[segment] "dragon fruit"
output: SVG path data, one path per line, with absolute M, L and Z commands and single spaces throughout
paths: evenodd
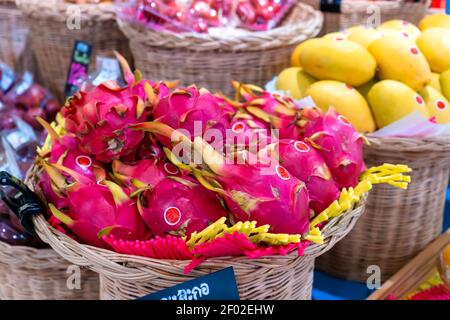
M 356 187 L 359 177 L 366 168 L 363 158 L 363 149 L 364 137 L 355 130 L 347 119 L 331 108 L 325 114 L 316 108 L 304 108 L 301 113 L 302 117 L 301 124 L 305 141 L 315 148 L 325 161 L 329 168 L 335 181 L 340 189 L 343 188 Z
M 273 158 L 278 160 L 291 174 L 300 180 L 305 182 L 310 198 L 310 208 L 317 214 L 324 210 L 334 201 L 339 197 L 339 190 L 334 180 L 326 163 L 316 150 L 303 141 L 295 140 L 290 140 L 284 139 L 268 146 L 261 153 L 265 152 Z
M 35 119 L 48 131 L 51 145 L 49 150 L 40 153 L 40 157 L 46 158 L 49 163 L 60 164 L 94 181 L 101 181 L 105 179 L 107 174 L 102 166 L 78 148 L 78 141 L 74 136 L 69 134 L 60 136 L 57 134 L 53 127 L 40 117 Z M 38 184 L 46 198 L 51 202 L 55 204 L 58 209 L 67 206 L 67 199 L 61 195 L 59 188 L 51 180 L 46 171 L 41 176 L 40 180 Z M 65 175 L 66 180 L 70 179 L 70 177 Z M 53 168 L 47 167 L 48 171 Z
M 266 123 L 260 120 L 248 113 L 240 109 L 234 116 L 231 121 L 231 130 L 227 130 L 226 144 L 229 150 L 238 149 L 245 149 L 251 152 L 257 152 L 272 142 L 272 136 L 270 126 Z
M 156 185 L 153 190 L 146 190 L 141 193 L 138 198 L 138 207 L 142 218 L 153 233 L 161 236 L 165 234 L 180 235 L 189 237 L 193 232 L 202 230 L 209 225 L 227 214 L 223 208 L 216 194 L 206 189 L 194 180 L 188 177 L 178 177 L 170 176 L 165 178 Z
M 123 57 L 117 56 L 122 65 L 124 76 L 128 86 L 123 88 L 113 81 L 107 81 L 88 91 L 80 91 L 68 100 L 61 110 L 61 113 L 65 119 L 65 127 L 68 132 L 76 135 L 79 140 L 79 148 L 84 152 L 94 156 L 96 160 L 107 163 L 114 159 L 126 156 L 134 152 L 144 136 L 141 132 L 132 131 L 128 128 L 129 124 L 145 121 L 149 113 L 149 108 L 155 104 L 161 96 L 168 94 L 168 88 L 163 84 L 156 85 L 145 80 L 137 81 Z
M 145 130 L 169 137 L 173 137 L 177 141 L 190 146 L 198 153 L 202 155 L 203 161 L 203 166 L 192 170 L 197 179 L 206 187 L 218 193 L 223 196 L 229 209 L 235 220 L 243 221 L 256 220 L 260 225 L 269 224 L 271 232 L 278 233 L 302 234 L 308 231 L 310 214 L 308 193 L 304 183 L 290 174 L 285 168 L 278 164 L 274 165 L 274 161 L 258 161 L 253 154 L 246 151 L 237 153 L 241 159 L 237 163 L 231 162 L 200 137 L 195 137 L 193 144 L 189 138 L 177 131 L 161 123 L 148 122 L 132 126 L 136 130 Z
M 215 146 L 219 149 L 223 147 L 226 130 L 230 127 L 228 115 L 228 110 L 223 107 L 222 101 L 205 89 L 197 89 L 194 85 L 187 88 L 179 88 L 160 100 L 155 106 L 153 110 L 153 118 L 157 121 L 165 124 L 174 128 L 182 129 L 189 134 L 192 139 L 196 136 L 202 136 L 208 129 L 210 134 L 214 132 L 211 129 L 217 130 L 217 134 L 223 135 L 221 139 L 214 140 Z M 158 136 L 158 138 L 164 146 L 171 148 L 171 142 L 170 137 Z M 212 136 L 211 139 L 206 138 L 207 141 L 212 142 Z
M 129 190 L 134 191 L 140 188 L 148 188 L 152 189 L 168 175 L 180 175 L 180 171 L 176 166 L 171 163 L 161 161 L 157 159 L 149 160 L 151 159 L 145 159 L 129 164 L 124 163 L 119 160 L 114 160 L 112 163 L 113 175 L 126 186 Z
M 291 98 L 282 96 L 278 94 L 268 92 L 258 87 L 251 85 L 247 85 L 235 82 L 234 85 L 238 93 L 236 98 L 239 99 L 244 98 L 245 102 L 241 104 L 241 107 L 245 108 L 247 112 L 268 123 L 275 129 L 277 129 L 279 134 L 279 139 L 299 139 L 300 135 L 300 130 L 297 125 L 297 121 L 299 120 L 299 112 L 297 109 L 295 104 Z
M 61 210 L 57 208 L 54 204 L 49 203 L 49 207 L 52 214 L 65 225 L 82 241 L 87 244 L 105 248 L 107 244 L 102 240 L 102 236 L 110 234 L 122 239 L 131 240 L 144 240 L 148 238 L 150 234 L 140 216 L 136 205 L 120 186 L 110 181 L 105 180 L 100 183 L 61 165 L 57 164 L 43 163 L 44 167 L 55 185 L 60 186 L 62 192 L 67 199 L 68 203 L 68 207 Z M 73 182 L 65 185 L 59 184 L 66 179 L 61 173 L 63 172 L 73 178 Z

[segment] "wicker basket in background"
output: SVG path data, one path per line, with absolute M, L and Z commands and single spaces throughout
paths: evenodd
M 130 44 L 136 67 L 141 70 L 146 78 L 156 80 L 174 80 L 181 79 L 184 85 L 196 84 L 212 91 L 221 91 L 231 95 L 233 91 L 230 84 L 231 80 L 235 80 L 246 83 L 251 83 L 263 86 L 266 82 L 270 80 L 283 69 L 289 66 L 291 52 L 299 43 L 318 34 L 321 27 L 323 18 L 320 12 L 314 10 L 309 6 L 298 3 L 284 20 L 280 26 L 269 31 L 263 32 L 253 32 L 247 31 L 225 35 L 212 35 L 193 33 L 174 33 L 167 31 L 153 31 L 142 25 L 134 24 L 122 19 L 118 20 L 120 28 L 130 40 Z
M 81 269 L 80 276 L 80 289 L 69 289 L 67 283 L 71 273 L 68 273 L 68 269 L 71 264 L 62 258 L 53 249 L 38 249 L 22 246 L 12 246 L 0 241 L 0 300 L 82 300 L 98 299 L 99 293 L 99 278 L 97 274 L 87 269 Z
M 422 250 L 442 232 L 443 217 L 446 194 L 449 179 L 450 159 L 450 138 L 411 139 L 403 138 L 370 138 L 371 145 L 365 147 L 365 159 L 368 167 L 379 165 L 385 163 L 400 163 L 409 165 L 413 170 L 411 174 L 411 182 L 407 190 L 403 190 L 386 185 L 376 185 L 370 194 L 366 207 L 366 212 L 349 235 L 326 254 L 320 257 L 317 261 L 318 268 L 328 273 L 342 278 L 364 282 L 368 279 L 367 268 L 372 265 L 380 267 L 382 282 L 389 278 Z
M 14 0 L 0 0 L 0 61 L 12 67 L 16 65 L 20 57 L 24 50 L 28 32 L 28 28 L 22 16 L 21 12 L 17 7 Z
M 294 300 L 311 298 L 314 263 L 315 258 L 332 248 L 339 241 L 351 230 L 363 212 L 366 201 L 365 195 L 356 207 L 350 209 L 342 215 L 332 220 L 324 227 L 323 232 L 325 240 L 323 245 L 311 244 L 305 251 L 304 256 L 298 256 L 296 252 L 285 256 L 273 256 L 256 259 L 249 259 L 245 257 L 225 257 L 209 259 L 196 268 L 187 275 L 183 273 L 183 268 L 191 261 L 185 260 L 163 260 L 120 254 L 107 250 L 81 244 L 51 227 L 42 215 L 33 218 L 36 231 L 40 238 L 51 246 L 62 257 L 76 265 L 87 267 L 100 274 L 100 299 L 134 299 L 219 270 L 229 266 L 233 266 L 241 299 L 285 299 Z M 35 165 L 28 175 L 28 180 L 27 184 L 32 186 L 39 179 L 39 170 Z
M 90 67 L 91 71 L 95 70 L 95 55 L 112 56 L 115 49 L 122 54 L 131 62 L 131 55 L 129 51 L 128 41 L 118 28 L 115 20 L 116 10 L 115 5 L 106 3 L 98 4 L 84 4 L 76 5 L 60 0 L 15 0 L 27 19 L 30 29 L 32 48 L 35 53 L 44 84 L 55 94 L 60 101 L 64 101 L 64 90 L 72 54 L 74 43 L 78 40 L 89 42 L 93 48 Z M 80 29 L 71 30 L 67 26 L 67 20 L 74 14 L 80 17 Z
M 357 25 L 365 25 L 377 27 L 373 24 L 377 22 L 376 16 L 379 12 L 380 23 L 390 20 L 397 19 L 405 20 L 417 25 L 421 19 L 425 16 L 430 5 L 431 0 L 421 0 L 416 2 L 400 0 L 385 1 L 349 0 L 342 0 L 340 7 L 340 12 L 324 12 L 324 23 L 321 34 L 339 31 Z M 302 0 L 301 1 L 310 5 L 320 11 L 322 0 Z

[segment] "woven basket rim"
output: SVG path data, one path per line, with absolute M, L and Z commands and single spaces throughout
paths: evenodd
M 265 50 L 297 44 L 319 33 L 323 22 L 323 14 L 310 6 L 298 1 L 294 6 L 289 14 L 281 25 L 268 31 L 263 31 L 255 32 L 249 31 L 234 35 L 221 36 L 191 32 L 181 33 L 176 33 L 168 31 L 155 31 L 150 29 L 143 25 L 126 21 L 118 15 L 117 20 L 119 27 L 130 40 L 161 48 L 184 48 L 195 51 L 210 51 L 214 50 L 231 51 L 254 51 Z
M 121 273 L 127 278 L 130 274 L 142 275 L 145 269 L 150 267 L 164 269 L 164 267 L 179 268 L 181 272 L 192 260 L 179 260 L 157 259 L 117 253 L 113 251 L 82 244 L 53 228 L 42 215 L 32 217 L 36 230 L 40 238 L 66 259 L 72 262 L 76 260 L 84 266 L 86 266 L 101 274 L 111 271 L 119 278 Z M 201 267 L 208 268 L 208 263 L 221 262 L 226 266 L 227 263 L 234 261 L 241 262 L 245 260 L 250 265 L 256 265 L 267 264 L 269 260 L 272 264 L 289 260 L 315 258 L 331 249 L 326 245 L 328 240 L 333 237 L 334 231 L 328 232 L 328 230 L 335 228 L 342 229 L 346 228 L 350 223 L 354 224 L 364 210 L 365 205 L 367 198 L 367 193 L 356 206 L 342 215 L 330 221 L 323 230 L 325 241 L 324 245 L 310 244 L 305 250 L 305 254 L 299 257 L 296 251 L 284 256 L 278 255 L 265 257 L 254 259 L 250 259 L 244 256 L 232 257 L 221 257 L 208 259 L 201 264 Z M 74 256 L 81 256 L 81 259 L 74 258 Z
M 114 20 L 116 16 L 117 8 L 116 4 L 114 2 L 108 3 L 108 2 L 96 4 L 90 3 L 79 4 L 66 2 L 62 0 L 15 0 L 15 2 L 22 12 L 28 16 L 30 16 L 35 19 L 41 19 L 57 21 L 65 21 L 72 13 L 70 8 L 75 8 L 80 11 L 80 16 L 82 21 L 91 21 L 96 22 L 108 20 Z
M 62 264 L 67 264 L 67 262 L 51 248 L 40 248 L 40 249 L 28 246 L 11 245 L 3 241 L 0 241 L 0 264 L 5 264 L 13 266 L 20 266 L 24 268 L 35 269 L 39 269 L 60 268 Z M 7 257 L 5 256 L 4 252 L 8 253 Z M 30 261 L 34 263 L 26 263 Z
M 402 5 L 407 2 L 404 0 L 397 0 L 391 1 L 387 0 L 379 1 L 374 2 L 370 0 L 359 0 L 347 1 L 342 1 L 341 13 L 358 13 L 362 12 L 367 13 L 368 6 L 374 5 L 382 11 L 389 11 L 389 10 L 401 8 Z M 420 0 L 414 3 L 406 3 L 409 5 L 415 5 L 428 6 L 431 4 L 431 0 Z
M 397 152 L 414 152 L 429 153 L 431 152 L 441 154 L 450 154 L 450 135 L 446 136 L 422 138 L 418 137 L 377 137 L 369 134 L 365 136 L 369 139 L 370 145 L 365 146 L 365 150 L 391 150 Z
M 130 277 L 130 273 L 134 276 L 142 276 L 151 269 L 164 269 L 164 267 L 179 268 L 181 273 L 184 269 L 192 260 L 177 260 L 157 259 L 132 255 L 120 254 L 110 250 L 99 248 L 93 246 L 82 244 L 57 230 L 50 225 L 42 214 L 32 217 L 36 232 L 41 239 L 48 244 L 59 254 L 68 261 L 77 263 L 83 266 L 86 266 L 101 274 L 108 273 L 114 273 L 114 277 Z M 273 264 L 278 261 L 281 263 L 287 259 L 292 260 L 300 259 L 315 258 L 329 250 L 339 240 L 332 238 L 341 231 L 346 230 L 350 231 L 363 212 L 366 204 L 368 192 L 361 197 L 360 202 L 341 215 L 333 219 L 323 228 L 322 233 L 324 237 L 324 244 L 320 245 L 313 243 L 308 246 L 305 250 L 304 255 L 300 256 L 295 252 L 284 256 L 278 255 L 265 257 L 254 259 L 250 259 L 245 256 L 211 258 L 201 263 L 201 267 L 208 268 L 208 263 L 221 262 L 225 265 L 231 261 L 247 261 L 247 263 L 257 265 L 266 264 L 270 261 Z M 39 169 L 36 165 L 29 170 L 26 180 L 28 185 L 32 188 L 34 187 L 34 182 L 38 179 Z
M 389 11 L 395 9 L 399 9 L 407 1 L 403 0 L 385 0 L 373 2 L 373 0 L 354 0 L 350 1 L 346 0 L 342 0 L 340 11 L 341 10 L 340 14 L 344 14 L 361 13 L 367 14 L 367 10 L 368 6 L 374 5 L 381 10 L 381 12 Z M 429 7 L 431 0 L 420 0 L 413 3 L 406 3 L 409 5 L 416 5 L 425 6 Z M 320 8 L 320 0 L 305 0 L 304 2 L 308 4 L 314 4 L 313 7 Z

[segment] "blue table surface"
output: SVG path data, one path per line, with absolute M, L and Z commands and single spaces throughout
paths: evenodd
M 366 287 L 366 284 L 339 279 L 317 270 L 314 275 L 313 294 L 313 300 L 363 300 L 373 292 Z M 450 228 L 450 187 L 447 191 L 445 213 L 443 230 Z

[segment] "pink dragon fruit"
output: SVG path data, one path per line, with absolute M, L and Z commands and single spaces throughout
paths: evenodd
M 128 128 L 129 124 L 145 121 L 149 113 L 149 108 L 155 104 L 160 97 L 168 94 L 168 88 L 163 84 L 156 85 L 145 80 L 136 81 L 123 57 L 117 56 L 121 63 L 128 87 L 121 88 L 115 81 L 107 81 L 86 92 L 82 91 L 69 98 L 61 110 L 61 113 L 65 119 L 65 126 L 67 131 L 76 135 L 79 140 L 79 148 L 84 152 L 93 156 L 99 161 L 109 163 L 111 160 L 126 156 L 134 152 L 144 136 L 141 132 L 132 131 Z
M 241 106 L 245 108 L 249 113 L 270 124 L 271 124 L 272 128 L 277 129 L 279 134 L 279 139 L 299 139 L 300 135 L 300 130 L 296 124 L 299 118 L 299 112 L 295 104 L 291 98 L 281 96 L 277 94 L 273 94 L 253 85 L 247 85 L 235 82 L 234 85 L 238 93 L 237 95 L 237 99 L 244 98 L 245 102 Z
M 244 152 L 239 153 L 242 165 L 231 162 L 198 136 L 192 144 L 190 139 L 179 132 L 161 123 L 148 122 L 132 126 L 136 130 L 147 130 L 168 137 L 172 136 L 176 140 L 192 147 L 197 153 L 202 155 L 204 163 L 201 169 L 194 168 L 193 172 L 197 179 L 206 187 L 222 195 L 235 220 L 243 221 L 254 220 L 261 224 L 269 224 L 272 232 L 295 234 L 302 234 L 308 231 L 310 214 L 308 193 L 305 184 L 290 174 L 285 168 L 278 164 L 274 165 L 274 161 L 258 161 L 252 153 Z M 194 166 L 191 162 L 189 166 Z
M 50 210 L 54 217 L 61 221 L 65 225 L 82 241 L 87 244 L 99 247 L 107 247 L 106 243 L 102 240 L 103 235 L 111 234 L 119 238 L 129 240 L 144 240 L 148 238 L 150 234 L 140 216 L 136 205 L 120 186 L 110 181 L 105 180 L 100 183 L 61 165 L 47 163 L 43 165 L 53 182 L 57 185 L 66 178 L 60 173 L 63 172 L 70 176 L 75 180 L 71 183 L 66 185 L 61 189 L 68 201 L 69 206 L 64 210 L 60 210 L 53 204 L 49 203 Z M 56 170 L 49 170 L 51 168 Z
M 231 129 L 227 131 L 226 144 L 229 150 L 238 149 L 244 149 L 249 150 L 252 152 L 257 152 L 265 147 L 272 142 L 272 133 L 269 124 L 266 123 L 260 120 L 248 113 L 242 110 L 240 110 L 235 114 L 230 123 Z
M 138 206 L 141 216 L 151 231 L 156 235 L 172 234 L 175 235 L 190 236 L 193 231 L 201 231 L 209 225 L 227 214 L 221 205 L 219 200 L 216 194 L 206 189 L 194 180 L 188 177 L 178 177 L 170 176 L 165 178 L 156 185 L 153 190 L 145 190 L 139 195 L 138 202 Z
M 182 129 L 191 136 L 192 140 L 196 136 L 202 136 L 207 130 L 214 129 L 222 135 L 222 139 L 214 141 L 216 148 L 223 148 L 225 134 L 227 129 L 230 127 L 228 115 L 228 111 L 224 108 L 220 100 L 205 89 L 198 90 L 194 85 L 187 88 L 179 88 L 175 90 L 169 95 L 161 99 L 157 105 L 155 105 L 153 112 L 153 118 L 157 121 L 178 129 Z M 158 136 L 158 138 L 163 145 L 171 149 L 172 144 L 170 137 Z M 207 141 L 212 142 L 207 137 Z
M 302 118 L 301 123 L 305 140 L 318 151 L 328 166 L 339 188 L 356 187 L 359 177 L 366 168 L 363 158 L 363 149 L 364 137 L 355 130 L 347 119 L 331 108 L 324 115 L 318 108 L 305 108 L 302 112 Z
M 120 160 L 126 162 L 130 163 L 146 159 L 155 159 L 162 160 L 166 158 L 163 151 L 157 140 L 154 136 L 150 134 L 146 134 L 143 139 L 136 148 L 135 152 L 131 153 L 128 155 L 120 158 Z
M 78 145 L 78 140 L 72 135 L 68 135 L 58 136 L 54 130 L 46 121 L 41 118 L 35 119 L 47 130 L 51 139 L 51 148 L 48 154 L 43 153 L 39 156 L 45 157 L 49 163 L 60 164 L 94 181 L 101 181 L 105 179 L 107 174 L 103 167 L 92 159 L 87 155 L 79 150 Z M 57 208 L 62 208 L 68 205 L 66 198 L 62 196 L 58 187 L 51 180 L 46 171 L 41 176 L 39 183 L 39 185 L 46 199 L 55 204 Z M 70 180 L 71 177 L 65 175 L 65 180 Z
M 332 176 L 328 167 L 323 159 L 316 150 L 303 141 L 295 140 L 289 140 L 285 139 L 270 145 L 264 150 L 260 151 L 267 153 L 274 159 L 276 159 L 294 176 L 300 180 L 305 182 L 310 198 L 310 208 L 317 214 L 321 212 L 329 206 L 334 201 L 339 197 L 340 192 Z
M 176 166 L 171 163 L 161 161 L 157 159 L 149 160 L 151 159 L 145 159 L 129 164 L 124 163 L 118 160 L 114 160 L 112 164 L 113 175 L 126 186 L 129 190 L 134 191 L 140 188 L 148 188 L 152 189 L 168 175 L 180 175 L 180 171 Z

